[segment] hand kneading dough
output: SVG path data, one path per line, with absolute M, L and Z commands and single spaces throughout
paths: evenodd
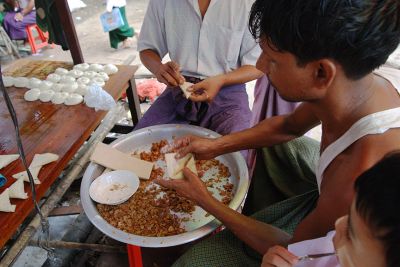
M 14 78 L 10 76 L 3 76 L 2 79 L 3 79 L 3 83 L 5 87 L 9 87 L 14 86 L 15 78 Z
M 194 84 L 189 82 L 185 82 L 181 85 L 180 86 L 180 87 L 184 94 L 187 99 L 189 99 L 189 97 L 190 97 L 192 93 L 187 91 L 187 89 L 193 85 Z
M 39 87 L 42 82 L 41 80 L 33 77 L 34 78 L 30 78 L 28 88 L 32 89 L 33 88 L 39 88 Z
M 83 71 L 82 71 L 78 69 L 74 69 L 72 70 L 67 74 L 70 76 L 75 77 L 73 78 L 78 78 L 82 76 L 83 75 Z
M 53 96 L 51 100 L 52 103 L 55 104 L 63 104 L 65 101 L 68 95 L 65 95 L 61 92 L 56 92 Z
M 5 167 L 12 162 L 18 159 L 19 158 L 19 154 L 13 154 L 9 155 L 0 155 L 0 168 L 1 170 L 4 166 Z
M 18 78 L 14 78 L 14 86 L 19 88 L 28 87 L 29 83 L 29 79 L 25 77 L 16 77 Z
M 100 72 L 104 70 L 104 66 L 99 64 L 91 64 L 89 68 L 89 70 L 97 72 Z
M 24 99 L 27 101 L 34 101 L 38 100 L 41 93 L 41 90 L 37 89 L 38 88 L 34 88 L 32 89 L 27 91 L 24 95 Z
M 78 83 L 74 82 L 69 84 L 64 84 L 63 88 L 62 86 L 62 91 L 64 92 L 71 93 L 75 92 L 75 91 L 78 87 Z
M 44 90 L 46 91 L 41 91 L 40 95 L 39 96 L 39 100 L 43 102 L 49 102 L 52 98 L 55 93 L 54 91 L 50 90 Z
M 67 75 L 69 71 L 67 69 L 63 68 L 58 68 L 55 70 L 55 74 L 57 74 L 61 76 L 66 75 Z
M 111 64 L 108 64 L 104 66 L 104 72 L 109 75 L 116 74 L 114 73 L 118 72 L 118 68 L 115 65 Z
M 46 81 L 42 81 L 38 88 L 42 91 L 44 91 L 51 90 L 54 84 L 53 82 L 45 80 Z
M 9 194 L 9 190 L 8 188 L 4 190 L 3 193 L 0 194 L 0 211 L 3 212 L 15 212 L 16 205 L 12 205 L 10 201 Z
M 65 76 L 61 76 L 60 83 L 69 84 L 70 84 L 75 82 L 75 78 L 74 77 L 67 75 L 63 75 Z
M 90 80 L 88 77 L 81 77 L 77 79 L 77 83 L 80 84 L 85 84 L 85 85 L 89 84 Z
M 83 97 L 80 95 L 75 93 L 71 93 L 73 94 L 70 94 L 68 98 L 65 101 L 65 105 L 75 105 L 79 104 L 83 101 Z
M 85 96 L 87 94 L 88 90 L 88 86 L 84 84 L 79 84 L 77 90 L 73 93 L 76 93 L 80 95 Z
M 78 70 L 85 71 L 89 69 L 90 65 L 87 63 L 80 63 L 82 64 L 78 64 L 73 67 L 73 68 Z
M 12 198 L 23 199 L 27 199 L 28 197 L 27 193 L 24 190 L 24 184 L 22 179 L 17 179 L 9 188 L 9 197 Z
M 34 184 L 39 184 L 41 183 L 39 179 L 38 180 L 38 175 L 42 166 L 37 166 L 39 167 L 29 167 L 29 169 L 32 175 L 34 182 Z M 25 171 L 12 175 L 13 178 L 18 179 L 23 179 L 23 181 L 27 182 L 31 182 L 29 181 L 29 177 L 27 171 Z
M 192 154 L 190 153 L 188 154 L 184 157 L 178 160 L 175 159 L 175 157 L 176 153 L 169 153 L 165 154 L 165 159 L 167 164 L 167 168 L 168 176 L 172 179 L 182 179 L 184 178 L 183 173 L 183 171 L 182 171 L 185 166 L 189 168 L 191 171 L 197 175 L 197 171 L 194 158 Z
M 54 82 L 52 83 L 56 83 L 60 81 L 61 77 L 60 75 L 55 73 L 52 73 L 48 75 L 46 80 L 49 81 Z

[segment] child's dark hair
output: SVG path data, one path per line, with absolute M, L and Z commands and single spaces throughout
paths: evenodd
M 396 267 L 400 266 L 400 152 L 398 151 L 386 156 L 373 167 L 361 175 L 355 182 L 356 200 L 356 211 L 366 222 L 375 238 L 382 240 L 386 254 L 386 262 L 388 267 Z
M 400 0 L 256 0 L 250 13 L 249 26 L 255 39 L 264 38 L 278 50 L 292 53 L 297 59 L 300 66 L 312 61 L 324 58 L 329 58 L 334 60 L 342 66 L 347 77 L 351 79 L 357 79 L 361 78 L 386 62 L 387 58 L 396 48 L 400 41 Z

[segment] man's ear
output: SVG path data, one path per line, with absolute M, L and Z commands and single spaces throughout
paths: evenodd
M 335 78 L 337 69 L 336 66 L 333 61 L 332 61 L 328 59 L 322 59 L 315 62 L 315 72 L 314 76 L 315 82 L 315 87 L 319 89 L 326 89 L 330 87 L 332 83 Z

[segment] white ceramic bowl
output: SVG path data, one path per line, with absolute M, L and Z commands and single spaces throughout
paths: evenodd
M 90 197 L 95 201 L 102 204 L 111 205 L 117 205 L 122 203 L 128 200 L 137 190 L 139 186 L 139 179 L 137 175 L 130 171 L 124 170 L 116 170 L 103 174 L 93 181 L 90 186 L 89 191 Z

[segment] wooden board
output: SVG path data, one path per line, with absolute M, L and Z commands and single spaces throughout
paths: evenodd
M 7 89 L 17 114 L 22 140 L 28 163 L 29 165 L 35 154 L 50 152 L 60 156 L 59 160 L 44 166 L 39 174 L 41 185 L 36 185 L 37 197 L 41 198 L 84 142 L 99 124 L 106 113 L 102 111 L 95 111 L 83 104 L 74 106 L 56 105 L 49 103 L 43 103 L 39 101 L 27 102 L 22 98 L 27 89 L 11 87 Z M 29 184 L 25 182 L 25 190 L 30 197 L 26 200 L 11 199 L 12 204 L 17 204 L 16 211 L 12 213 L 0 212 L 0 249 L 14 233 L 26 217 L 33 209 Z M 4 75 L 32 77 L 37 77 L 42 79 L 59 67 L 71 68 L 72 64 L 61 62 L 18 60 L 5 71 Z M 0 95 L 0 154 L 18 154 L 14 127 L 2 95 Z M 116 100 L 129 87 L 129 81 L 137 70 L 137 66 L 118 66 L 119 70 L 117 74 L 112 75 L 104 87 Z M 24 170 L 22 162 L 17 160 L 0 171 L 8 180 L 7 185 L 0 188 L 0 193 L 15 181 L 12 175 Z

